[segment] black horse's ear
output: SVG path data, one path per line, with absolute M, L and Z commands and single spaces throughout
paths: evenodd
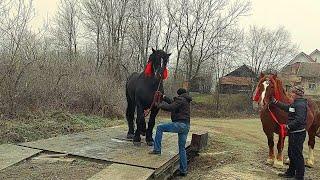
M 156 50 L 152 48 L 153 53 L 157 52 L 156 51 Z
M 169 58 L 172 53 L 169 53 L 170 54 L 167 54 L 168 56 Z

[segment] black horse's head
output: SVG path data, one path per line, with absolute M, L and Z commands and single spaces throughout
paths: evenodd
M 152 76 L 160 79 L 161 78 L 166 79 L 167 73 L 167 65 L 169 58 L 169 56 L 172 54 L 168 54 L 162 50 L 156 50 L 152 49 L 153 53 L 150 55 L 147 66 L 145 70 L 145 74 L 148 76 Z

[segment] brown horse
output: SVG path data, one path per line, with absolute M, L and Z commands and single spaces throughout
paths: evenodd
M 270 103 L 270 99 L 273 95 L 277 100 L 289 104 L 291 104 L 293 101 L 286 93 L 282 85 L 282 81 L 275 74 L 268 75 L 260 74 L 260 76 L 253 99 L 254 101 L 258 102 L 260 109 L 260 117 L 262 124 L 264 133 L 266 134 L 268 141 L 269 151 L 269 155 L 267 161 L 268 164 L 272 164 L 276 167 L 283 167 L 283 144 L 285 137 L 281 137 L 280 128 L 280 124 L 286 124 L 288 118 L 288 114 Z M 306 166 L 313 167 L 314 163 L 314 153 L 315 139 L 316 133 L 319 128 L 320 124 L 320 115 L 318 106 L 312 101 L 308 99 L 307 127 L 309 139 L 308 140 L 309 152 L 308 157 L 306 161 Z M 274 133 L 279 134 L 279 139 L 277 145 L 278 153 L 275 158 L 274 151 Z M 279 124 L 275 121 L 277 120 Z

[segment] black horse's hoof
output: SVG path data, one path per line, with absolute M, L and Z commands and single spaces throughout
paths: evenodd
M 133 141 L 134 146 L 140 147 L 141 146 L 141 142 L 139 142 Z
M 149 146 L 153 146 L 154 145 L 153 141 L 147 141 L 147 145 Z
M 133 139 L 134 138 L 134 134 L 127 134 L 127 139 Z

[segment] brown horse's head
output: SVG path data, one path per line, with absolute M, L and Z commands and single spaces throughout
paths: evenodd
M 277 78 L 277 75 L 273 74 L 269 75 L 265 75 L 262 73 L 261 72 L 259 79 L 253 98 L 254 101 L 258 102 L 258 105 L 263 108 L 264 107 L 269 104 L 271 97 L 273 97 L 277 99 L 277 100 L 281 100 L 284 98 L 282 92 L 283 90 L 281 81 Z

